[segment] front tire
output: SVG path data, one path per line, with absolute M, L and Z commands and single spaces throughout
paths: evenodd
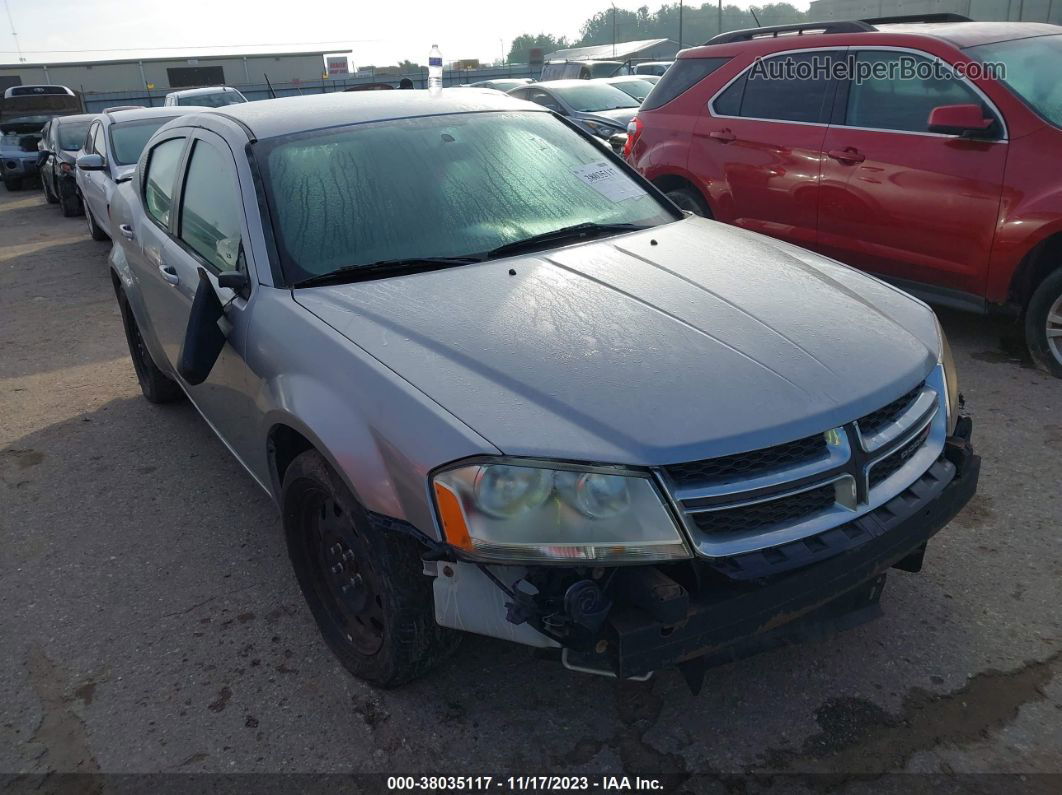
M 666 195 L 681 209 L 701 217 L 712 218 L 712 214 L 704 200 L 696 191 L 691 188 L 678 188 L 666 192 Z
M 456 648 L 460 635 L 435 623 L 431 579 L 422 573 L 421 545 L 413 538 L 374 526 L 341 479 L 316 450 L 309 450 L 296 457 L 285 471 L 281 499 L 289 555 L 301 590 L 327 643 L 342 664 L 357 677 L 382 688 L 396 687 L 421 676 Z
M 184 396 L 180 386 L 160 370 L 155 364 L 145 343 L 127 298 L 121 292 L 117 295 L 130 354 L 143 395 L 149 402 L 159 404 L 173 402 Z
M 64 217 L 75 217 L 83 213 L 83 209 L 82 202 L 75 188 L 69 187 L 65 189 L 58 185 L 60 209 Z
M 1062 378 L 1062 267 L 1045 278 L 1036 289 L 1030 299 L 1025 312 L 1025 333 L 1026 343 L 1034 361 L 1042 368 L 1056 377 Z
M 22 179 L 18 177 L 5 177 L 3 180 L 4 185 L 7 190 L 13 192 L 21 190 L 22 186 Z
M 106 232 L 96 223 L 90 208 L 86 201 L 84 205 L 85 214 L 90 235 L 94 241 L 105 241 L 110 239 Z

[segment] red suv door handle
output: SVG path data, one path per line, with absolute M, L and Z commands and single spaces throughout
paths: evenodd
M 839 161 L 843 163 L 850 163 L 852 164 L 864 162 L 867 157 L 851 146 L 844 149 L 829 150 L 827 153 L 828 157 Z
M 729 143 L 736 140 L 736 136 L 728 129 L 725 129 L 717 131 L 710 131 L 707 136 L 722 143 Z

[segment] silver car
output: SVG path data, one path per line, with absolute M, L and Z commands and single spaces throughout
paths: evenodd
M 175 106 L 222 107 L 232 104 L 240 104 L 248 101 L 239 90 L 229 86 L 211 86 L 178 90 L 166 94 L 164 100 L 164 106 Z
M 85 142 L 76 159 L 76 184 L 83 203 L 89 232 L 93 239 L 103 241 L 113 237 L 109 209 L 116 185 L 131 177 L 144 146 L 153 133 L 164 124 L 182 114 L 203 111 L 201 107 L 159 107 L 155 108 L 117 108 L 104 111 L 93 120 L 85 138 Z
M 624 132 L 640 106 L 640 101 L 629 94 L 600 80 L 578 80 L 557 80 L 546 83 L 538 83 L 508 91 L 510 96 L 534 102 L 563 116 L 591 134 L 606 140 L 617 133 Z
M 111 210 L 117 234 L 109 263 L 135 369 L 146 399 L 161 403 L 186 396 L 280 510 L 294 573 L 329 646 L 352 673 L 380 686 L 395 686 L 422 674 L 453 650 L 461 630 L 506 639 L 552 653 L 571 668 L 630 679 L 676 665 L 696 689 L 706 666 L 831 627 L 850 626 L 875 615 L 888 568 L 919 569 L 926 543 L 975 493 L 979 469 L 946 340 L 930 308 L 902 292 L 819 255 L 755 234 L 685 214 L 590 137 L 540 107 L 496 94 L 446 89 L 294 97 L 183 116 L 160 128 L 146 145 L 133 179 L 118 186 Z

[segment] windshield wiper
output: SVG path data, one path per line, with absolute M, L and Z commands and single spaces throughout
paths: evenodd
M 585 222 L 536 235 L 499 246 L 487 252 L 485 256 L 489 259 L 517 253 L 530 249 L 554 243 L 588 238 L 607 233 L 619 233 L 639 230 L 649 228 L 648 226 L 626 223 L 603 224 L 591 222 Z
M 464 256 L 462 257 L 426 257 L 383 260 L 366 264 L 345 266 L 334 271 L 309 277 L 294 283 L 294 288 L 350 283 L 399 275 L 405 275 L 482 262 L 484 257 L 476 256 Z

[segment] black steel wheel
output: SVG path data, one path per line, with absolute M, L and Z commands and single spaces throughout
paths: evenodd
M 85 214 L 90 235 L 94 241 L 105 241 L 110 239 L 106 232 L 97 224 L 89 206 L 85 201 L 84 206 Z
M 323 636 L 333 653 L 352 674 L 380 687 L 396 687 L 422 675 L 456 647 L 460 635 L 435 624 L 431 580 L 422 573 L 421 553 L 424 547 L 411 537 L 373 525 L 343 482 L 318 452 L 311 450 L 296 456 L 286 471 L 281 495 L 289 554 L 299 585 Z
M 140 330 L 124 292 L 117 295 L 128 346 L 139 384 L 145 398 L 151 403 L 165 403 L 172 402 L 183 396 L 183 392 L 177 383 L 166 375 L 156 366 L 144 341 Z

